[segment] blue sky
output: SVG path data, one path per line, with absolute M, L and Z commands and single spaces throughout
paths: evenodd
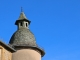
M 15 22 L 18 18 L 20 14 L 21 9 L 20 9 L 22 5 L 25 15 L 26 13 L 27 18 L 31 21 L 30 28 L 30 29 L 34 34 L 36 38 L 36 40 L 39 46 L 40 46 L 45 49 L 46 55 L 41 59 L 44 60 L 80 60 L 80 0 L 0 0 L 0 39 L 6 43 L 8 43 L 10 39 L 10 38 L 15 31 L 17 30 L 17 26 L 14 25 Z

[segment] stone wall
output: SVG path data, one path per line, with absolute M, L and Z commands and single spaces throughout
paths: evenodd
M 1 47 L 0 49 L 0 60 L 1 60 Z
M 41 60 L 41 56 L 40 53 L 34 50 L 30 49 L 20 49 L 22 50 L 18 50 L 12 54 L 12 60 Z
M 1 56 L 0 54 L 1 58 L 0 59 L 3 60 L 12 60 L 12 53 L 6 49 L 4 47 L 0 46 L 0 50 L 2 50 L 0 52 Z

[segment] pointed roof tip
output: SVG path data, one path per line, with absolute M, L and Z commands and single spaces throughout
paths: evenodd
M 21 12 L 19 17 L 18 20 L 27 19 L 24 13 L 25 12 Z
M 20 15 L 18 19 L 19 20 L 27 19 L 23 11 L 22 7 L 21 6 L 21 11 Z
M 25 21 L 29 23 L 30 25 L 31 21 L 29 21 L 23 11 L 22 7 L 21 6 L 21 10 L 19 18 L 16 20 L 15 25 L 18 25 L 19 21 Z

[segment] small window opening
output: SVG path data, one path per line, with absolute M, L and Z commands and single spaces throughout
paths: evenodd
M 26 26 L 27 28 L 27 24 L 26 22 Z
M 22 22 L 21 21 L 20 26 L 22 26 Z

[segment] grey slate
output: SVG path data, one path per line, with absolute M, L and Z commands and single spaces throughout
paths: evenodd
M 12 36 L 9 43 L 12 45 L 18 45 L 22 46 L 23 45 L 36 46 L 36 43 L 35 38 L 31 31 L 30 30 L 26 28 L 22 28 L 22 29 L 17 30 Z

